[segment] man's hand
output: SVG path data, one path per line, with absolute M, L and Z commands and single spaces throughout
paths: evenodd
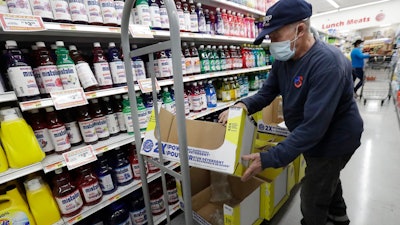
M 262 167 L 260 153 L 255 153 L 248 155 L 244 155 L 242 156 L 242 160 L 252 161 L 250 165 L 241 178 L 242 181 L 244 182 L 248 180 L 257 174 L 262 171 Z
M 228 110 L 223 111 L 219 116 L 218 119 L 219 119 L 218 122 L 223 124 L 224 126 L 227 122 L 228 116 Z M 234 105 L 234 106 L 243 108 L 244 109 L 247 111 L 247 109 L 246 105 L 240 102 Z

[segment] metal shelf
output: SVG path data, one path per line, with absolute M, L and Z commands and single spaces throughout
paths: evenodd
M 253 14 L 259 16 L 265 16 L 265 12 L 252 8 L 240 4 L 225 0 L 199 0 L 196 2 L 199 2 L 205 5 L 224 8 L 229 10 L 233 10 L 236 12 L 238 12 L 246 14 L 248 13 Z
M 16 101 L 17 99 L 17 98 L 14 91 L 10 91 L 8 92 L 7 92 L 0 94 L 0 103 L 7 102 Z
M 156 216 L 154 216 L 153 221 L 154 219 L 154 224 L 158 225 L 159 224 L 163 222 L 163 221 L 167 219 L 166 213 L 163 213 L 163 214 Z M 180 206 L 179 202 L 173 205 L 169 205 L 169 209 L 170 215 L 172 215 L 179 210 L 180 210 Z
M 93 206 L 84 207 L 81 213 L 73 217 L 68 218 L 64 217 L 63 220 L 64 220 L 64 224 L 72 225 L 93 214 L 104 208 L 114 202 L 128 195 L 142 186 L 142 182 L 139 180 L 135 180 L 135 181 L 128 185 L 120 187 L 118 187 L 117 191 L 111 194 L 105 195 L 103 197 L 100 203 L 97 204 Z M 161 176 L 161 172 L 157 172 L 159 173 L 149 174 L 148 177 L 148 181 L 149 183 L 154 180 L 160 177 Z M 179 163 L 170 163 L 172 164 L 168 167 L 172 169 L 179 167 Z M 178 203 L 178 207 L 179 209 L 179 205 Z
M 24 176 L 38 171 L 42 170 L 42 164 L 39 162 L 34 164 L 18 169 L 13 169 L 11 168 L 6 171 L 2 173 L 0 173 L 0 184 L 6 183 L 7 182 Z

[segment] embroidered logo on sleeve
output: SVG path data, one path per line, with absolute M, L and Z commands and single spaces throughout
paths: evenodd
M 294 85 L 296 88 L 300 88 L 302 86 L 303 82 L 303 76 L 299 75 L 297 75 L 294 79 Z

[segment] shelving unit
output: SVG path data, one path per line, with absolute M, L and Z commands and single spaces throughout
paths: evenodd
M 201 0 L 197 1 L 200 2 L 205 5 L 224 8 L 228 10 L 234 10 L 234 11 L 247 14 L 247 13 L 256 15 L 257 16 L 265 16 L 265 12 L 242 5 L 231 1 L 221 0 Z
M 11 168 L 6 171 L 2 173 L 0 173 L 0 184 L 6 183 L 7 182 L 29 174 L 32 173 L 39 171 L 43 169 L 42 165 L 40 162 L 18 169 L 13 169 Z
M 0 94 L 0 103 L 6 102 L 17 101 L 17 98 L 14 91 L 11 91 L 7 92 Z

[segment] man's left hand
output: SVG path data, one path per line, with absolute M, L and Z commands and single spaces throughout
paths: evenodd
M 244 155 L 242 156 L 242 160 L 252 161 L 251 162 L 251 163 L 241 178 L 242 181 L 244 182 L 248 180 L 257 174 L 262 171 L 262 166 L 261 162 L 260 153 L 255 153 L 248 155 Z

